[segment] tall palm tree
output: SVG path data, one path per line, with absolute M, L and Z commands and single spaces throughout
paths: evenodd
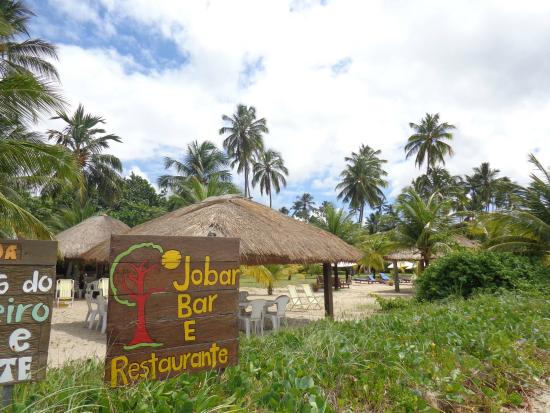
M 56 70 L 49 60 L 57 58 L 56 48 L 52 44 L 40 39 L 31 39 L 28 28 L 30 19 L 34 14 L 21 1 L 3 0 L 0 3 L 0 113 L 9 118 L 18 118 L 23 122 L 36 120 L 40 113 L 52 110 L 60 110 L 64 103 L 56 87 L 58 80 L 58 75 Z
M 359 211 L 359 224 L 363 221 L 364 208 L 367 203 L 371 208 L 380 205 L 384 199 L 384 195 L 381 188 L 386 186 L 387 182 L 383 177 L 387 175 L 381 166 L 388 161 L 379 158 L 381 151 L 373 149 L 362 144 L 358 153 L 353 152 L 351 156 L 345 158 L 347 165 L 340 175 L 342 180 L 335 188 L 340 191 L 337 197 L 350 204 L 351 207 Z
M 19 124 L 13 127 L 10 133 L 6 133 L 5 122 L 0 137 L 0 236 L 5 237 L 50 238 L 50 233 L 47 227 L 28 211 L 21 207 L 20 191 L 32 190 L 36 192 L 42 190 L 46 185 L 79 187 L 83 182 L 75 159 L 69 152 L 58 146 L 47 145 L 35 137 L 32 133 L 26 132 L 25 127 Z
M 272 207 L 272 190 L 275 190 L 276 194 L 280 192 L 281 185 L 286 187 L 286 182 L 285 175 L 288 176 L 288 170 L 285 166 L 280 153 L 269 148 L 268 150 L 259 152 L 257 159 L 253 161 L 253 173 L 252 186 L 255 186 L 259 183 L 262 196 L 265 193 L 269 195 L 269 206 Z
M 506 177 L 498 177 L 500 170 L 491 168 L 488 162 L 484 162 L 478 167 L 473 168 L 473 174 L 466 176 L 467 187 L 469 191 L 471 200 L 471 209 L 480 211 L 483 210 L 487 212 L 491 209 L 491 205 L 495 208 L 502 207 L 510 207 L 514 205 L 518 202 L 520 187 L 516 184 Z
M 453 156 L 453 149 L 446 141 L 452 140 L 453 136 L 450 131 L 457 127 L 446 122 L 440 123 L 440 114 L 426 114 L 419 124 L 409 123 L 410 128 L 412 128 L 415 133 L 408 138 L 408 142 L 405 147 L 406 154 L 406 158 L 416 155 L 415 163 L 419 167 L 426 163 L 427 167 L 426 174 L 430 175 L 431 170 L 439 163 L 445 164 L 445 155 Z
M 235 112 L 231 117 L 223 114 L 222 119 L 227 125 L 219 129 L 220 135 L 228 135 L 225 139 L 223 143 L 224 148 L 232 160 L 231 165 L 233 168 L 236 164 L 238 173 L 244 173 L 245 183 L 245 197 L 250 197 L 249 178 L 254 155 L 263 149 L 264 145 L 262 135 L 269 132 L 267 127 L 265 118 L 256 119 L 256 107 L 239 104 Z
M 164 165 L 165 169 L 175 168 L 177 175 L 164 175 L 158 178 L 158 183 L 160 187 L 175 190 L 182 185 L 191 177 L 195 177 L 202 185 L 207 185 L 210 180 L 215 177 L 218 181 L 225 182 L 231 181 L 231 172 L 225 168 L 229 165 L 229 161 L 226 155 L 222 150 L 218 149 L 214 143 L 207 140 L 200 143 L 196 140 L 187 145 L 186 151 L 182 161 L 169 157 L 164 157 Z
M 84 107 L 80 104 L 72 116 L 63 111 L 59 112 L 51 119 L 62 119 L 67 125 L 61 130 L 48 130 L 48 138 L 71 152 L 75 158 L 85 178 L 88 189 L 96 189 L 103 199 L 112 200 L 123 183 L 121 175 L 122 169 L 121 161 L 113 155 L 102 152 L 109 148 L 112 142 L 121 142 L 121 138 L 113 134 L 106 134 L 105 130 L 99 126 L 106 121 L 101 117 L 85 113 Z
M 429 199 L 425 201 L 414 189 L 408 188 L 399 198 L 397 202 L 398 220 L 398 224 L 394 236 L 395 240 L 397 246 L 409 248 L 419 251 L 421 257 L 420 266 L 421 271 L 429 264 L 435 252 L 448 248 L 447 242 L 449 235 L 451 222 L 451 218 L 449 214 L 450 208 L 449 202 L 440 198 L 437 194 L 432 194 Z
M 349 243 L 353 243 L 358 229 L 357 225 L 352 222 L 352 213 L 346 213 L 343 208 L 335 208 L 330 204 L 325 206 L 323 215 L 319 221 L 317 221 L 317 225 L 323 229 L 339 237 Z
M 304 193 L 303 195 L 297 196 L 290 210 L 293 211 L 292 216 L 300 218 L 306 221 L 309 221 L 311 212 L 315 209 L 315 204 L 314 199 L 312 195 L 308 193 Z

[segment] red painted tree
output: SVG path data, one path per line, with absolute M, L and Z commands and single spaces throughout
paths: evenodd
M 149 343 L 154 344 L 154 343 L 148 332 L 146 324 L 146 315 L 145 311 L 147 301 L 153 293 L 162 291 L 163 290 L 153 288 L 145 289 L 145 278 L 158 268 L 158 265 L 152 265 L 148 266 L 148 262 L 146 261 L 138 265 L 130 263 L 131 272 L 122 273 L 118 278 L 118 288 L 121 293 L 130 297 L 134 302 L 137 309 L 137 315 L 135 328 L 133 338 L 127 347 Z M 117 301 L 122 302 L 118 296 Z M 126 301 L 128 306 L 132 304 Z

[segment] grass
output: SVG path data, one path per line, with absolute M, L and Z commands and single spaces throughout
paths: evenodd
M 220 377 L 211 372 L 179 377 L 168 381 L 143 383 L 125 390 L 108 390 L 101 384 L 102 366 L 99 362 L 73 363 L 62 368 L 50 370 L 44 383 L 17 386 L 15 393 L 15 412 L 173 412 L 256 411 L 260 412 L 405 411 L 497 411 L 504 405 L 520 405 L 527 395 L 544 382 L 550 373 L 550 300 L 544 296 L 506 294 L 500 295 L 486 295 L 440 303 L 410 305 L 359 321 L 340 322 L 320 321 L 298 329 L 289 329 L 276 334 L 241 340 L 239 366 L 228 368 Z

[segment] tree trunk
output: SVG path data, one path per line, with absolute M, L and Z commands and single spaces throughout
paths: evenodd
M 269 205 L 271 209 L 272 207 L 272 198 L 271 191 L 269 191 Z
M 248 179 L 248 165 L 246 165 L 245 168 L 244 172 L 245 176 L 245 198 L 248 198 L 249 196 Z
M 334 289 L 337 290 L 339 289 L 339 285 L 338 270 L 337 264 L 335 262 L 334 267 Z
M 393 260 L 392 263 L 393 263 L 394 283 L 395 292 L 399 293 L 400 291 L 400 286 L 399 273 L 397 264 L 397 260 Z
M 333 303 L 333 293 L 331 283 L 331 263 L 323 263 L 323 282 L 324 296 L 325 316 L 329 318 L 333 318 L 334 314 Z
M 273 295 L 273 285 L 274 284 L 270 283 L 269 282 L 267 290 L 268 294 L 269 295 Z M 289 278 L 290 280 L 290 277 Z
M 359 215 L 359 221 L 358 223 L 362 226 L 363 221 L 364 209 L 364 203 L 362 203 L 360 208 Z

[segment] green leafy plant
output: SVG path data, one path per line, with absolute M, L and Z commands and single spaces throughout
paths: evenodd
M 468 297 L 478 290 L 514 289 L 521 285 L 525 285 L 526 281 L 539 288 L 547 288 L 550 284 L 550 272 L 538 259 L 514 255 L 510 253 L 499 253 L 487 251 L 478 252 L 468 251 L 460 251 L 438 259 L 419 276 L 416 282 L 416 289 L 417 297 L 422 300 L 440 299 L 453 295 Z

